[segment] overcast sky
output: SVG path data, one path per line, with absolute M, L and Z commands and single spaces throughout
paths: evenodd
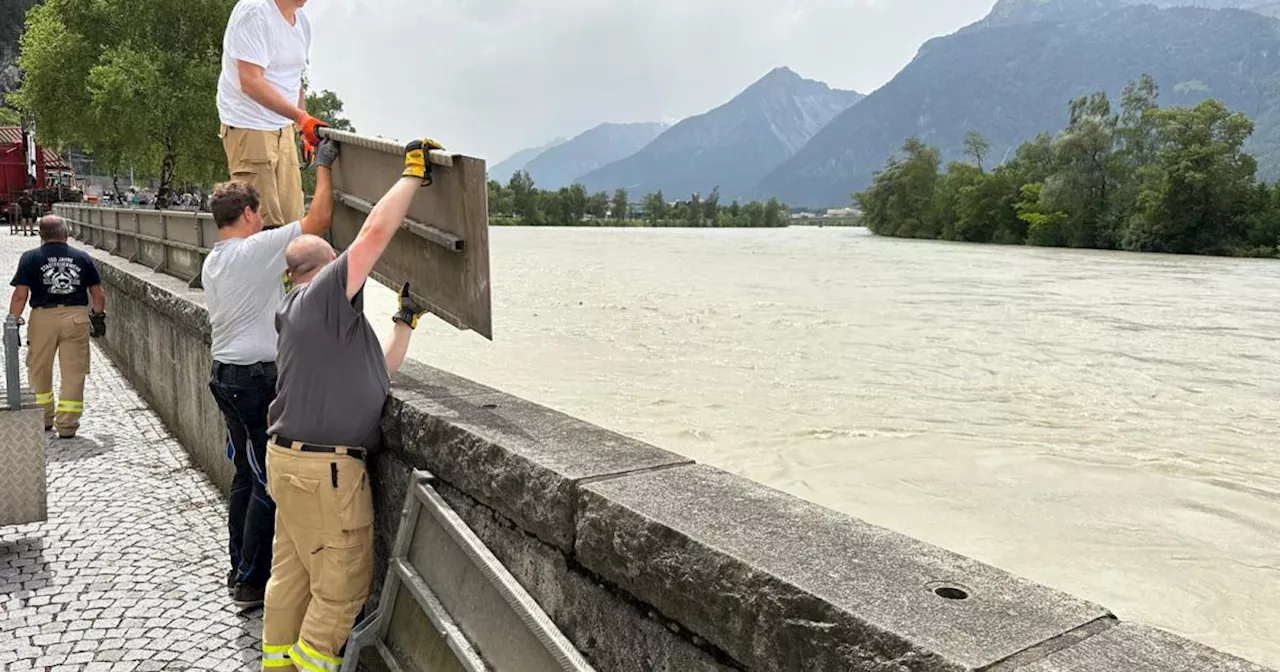
M 310 0 L 306 8 L 314 24 L 311 84 L 336 91 L 346 103 L 348 114 L 360 132 L 402 139 L 429 134 L 451 149 L 497 162 L 517 150 L 581 132 L 604 121 L 675 121 L 722 104 L 773 67 L 786 65 L 805 77 L 868 93 L 884 84 L 906 64 L 925 40 L 952 32 L 986 15 L 995 0 Z

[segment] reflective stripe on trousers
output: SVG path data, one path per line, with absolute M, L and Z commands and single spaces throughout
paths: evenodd
M 305 640 L 300 639 L 292 645 L 276 645 L 262 644 L 262 670 L 271 671 L 281 668 L 298 669 L 308 672 L 339 672 L 342 663 L 341 659 L 321 653 L 306 643 Z
M 294 666 L 308 672 L 336 672 L 342 663 L 338 655 L 347 639 L 357 615 L 368 597 L 372 575 L 373 509 L 365 462 L 351 456 L 293 451 L 269 442 L 267 461 L 268 489 L 277 506 L 272 569 L 265 595 L 263 641 L 277 647 L 291 642 L 290 657 Z
M 26 361 L 29 380 L 39 406 L 44 409 L 45 426 L 56 426 L 59 435 L 73 436 L 79 428 L 83 404 L 85 379 L 90 369 L 90 324 L 88 306 L 36 308 L 31 311 L 27 333 L 28 349 Z M 55 363 L 60 367 L 61 385 L 57 395 L 58 402 L 55 409 L 53 379 Z
M 309 672 L 339 672 L 341 665 L 341 659 L 322 654 L 306 644 L 305 640 L 299 639 L 289 652 L 294 664 L 300 669 Z
M 262 670 L 272 670 L 278 668 L 293 668 L 293 662 L 289 655 L 291 645 L 273 645 L 263 644 L 262 649 Z

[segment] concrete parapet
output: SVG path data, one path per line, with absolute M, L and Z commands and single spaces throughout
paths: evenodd
M 398 520 L 410 468 L 427 468 L 439 477 L 440 492 L 598 670 L 629 672 L 825 671 L 856 672 L 1265 672 L 1264 668 L 1161 631 L 1117 621 L 1106 609 L 1027 581 L 982 563 L 815 505 L 442 371 L 410 362 L 395 380 L 384 420 L 385 448 L 371 459 L 377 533 L 383 556 Z M 209 329 L 201 291 L 137 265 L 92 249 L 107 289 L 111 326 L 103 347 L 197 461 L 225 491 L 230 479 L 222 420 L 207 389 Z M 432 637 L 424 620 L 397 627 L 398 640 Z

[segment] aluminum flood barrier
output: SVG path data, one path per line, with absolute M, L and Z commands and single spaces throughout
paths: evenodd
M 414 298 L 445 322 L 492 339 L 486 172 L 484 160 L 438 151 L 431 153 L 433 185 L 422 187 L 393 241 L 371 274 L 376 280 L 396 290 L 409 281 Z M 203 260 L 220 236 L 209 213 L 101 207 L 75 203 L 55 204 L 54 212 L 68 221 L 75 239 L 188 282 L 193 287 L 198 287 Z M 351 244 L 374 204 L 400 176 L 403 169 L 403 143 L 326 129 L 323 134 L 342 143 L 342 153 L 333 169 L 335 211 L 330 240 L 339 251 Z

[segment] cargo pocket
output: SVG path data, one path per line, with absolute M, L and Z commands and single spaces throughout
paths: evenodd
M 333 496 L 329 507 L 332 524 L 327 526 L 329 530 L 346 532 L 360 530 L 371 525 L 373 521 L 372 499 L 366 469 L 362 462 L 353 458 L 343 458 L 330 463 L 331 475 L 336 484 L 332 491 Z
M 242 129 L 229 129 L 224 141 L 229 168 L 233 177 L 240 175 L 255 175 L 269 171 L 272 154 L 268 145 L 269 133 Z
M 276 474 L 269 485 L 270 493 L 277 506 L 277 511 L 288 526 L 301 529 L 318 530 L 323 529 L 323 518 L 318 501 L 319 480 L 305 478 L 289 473 Z
M 372 529 L 368 526 L 360 530 L 322 535 L 323 550 L 319 554 L 320 568 L 312 587 L 317 596 L 347 612 L 352 619 L 368 597 L 370 589 L 372 564 Z

